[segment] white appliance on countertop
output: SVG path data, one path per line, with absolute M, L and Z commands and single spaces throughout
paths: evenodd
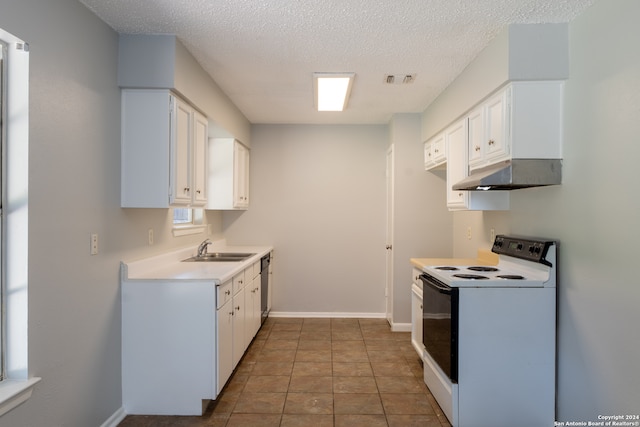
M 423 283 L 423 341 L 426 349 L 424 359 L 424 380 L 451 423 L 455 427 L 546 426 L 554 424 L 556 403 L 556 255 L 557 245 L 556 241 L 498 235 L 491 250 L 500 256 L 497 266 L 427 266 L 420 278 Z

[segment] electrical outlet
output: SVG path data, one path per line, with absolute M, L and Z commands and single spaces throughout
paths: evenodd
M 98 234 L 94 234 L 96 233 L 92 234 L 91 233 L 90 248 L 90 254 L 93 255 L 97 255 L 98 253 Z
M 492 228 L 490 230 L 490 243 L 493 243 L 495 239 L 495 230 L 496 229 Z
M 153 245 L 154 243 L 154 230 L 151 228 L 149 228 L 148 231 L 148 243 L 149 245 Z
M 471 226 L 467 227 L 467 239 L 470 240 L 471 240 L 472 236 L 471 227 L 469 227 Z

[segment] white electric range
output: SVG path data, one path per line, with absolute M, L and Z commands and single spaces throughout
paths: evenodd
M 556 257 L 557 243 L 553 241 L 500 235 L 494 241 L 492 251 L 500 255 L 497 266 L 427 266 L 420 278 L 423 283 L 423 342 L 426 350 L 424 358 L 424 377 L 427 385 L 454 427 L 472 427 L 512 425 L 536 427 L 553 424 L 555 419 L 556 363 Z

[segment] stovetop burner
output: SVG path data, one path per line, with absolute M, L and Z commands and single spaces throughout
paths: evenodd
M 459 268 L 451 266 L 442 266 L 438 267 L 435 267 L 436 270 L 449 271 L 455 271 L 459 270 Z
M 498 271 L 498 268 L 487 266 L 472 266 L 467 268 L 469 270 L 481 272 L 493 272 Z
M 496 277 L 501 279 L 516 280 L 524 280 L 525 278 L 524 276 L 518 275 L 514 275 L 507 274 L 503 275 L 496 275 Z
M 462 279 L 479 280 L 484 280 L 489 279 L 488 277 L 480 275 L 470 274 L 453 274 L 453 277 L 462 278 Z

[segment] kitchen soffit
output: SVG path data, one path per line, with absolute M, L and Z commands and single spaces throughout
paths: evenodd
M 421 113 L 498 33 L 511 23 L 557 23 L 571 20 L 597 0 L 486 0 L 479 2 L 440 0 L 352 0 L 341 2 L 322 0 L 274 0 L 258 2 L 254 0 L 79 0 L 119 33 L 138 34 L 175 34 L 213 79 L 252 123 L 303 123 L 384 124 L 396 113 Z M 342 112 L 319 112 L 314 109 L 313 90 L 313 71 L 355 71 L 358 77 L 351 93 L 348 108 Z M 412 74 L 415 78 L 411 85 L 391 85 L 384 82 L 387 74 Z

